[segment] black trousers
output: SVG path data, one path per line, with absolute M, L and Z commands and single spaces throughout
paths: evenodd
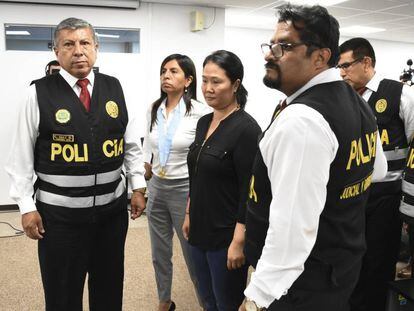
M 402 220 L 399 216 L 399 208 L 401 196 L 398 192 L 397 194 L 378 196 L 370 196 L 366 209 L 366 233 L 367 251 L 364 257 L 359 280 L 350 300 L 352 311 L 384 311 L 385 307 L 387 287 L 387 283 L 395 279 L 395 272 L 400 244 Z
M 267 310 L 274 311 L 349 311 L 349 299 L 357 281 L 361 265 L 360 259 L 346 274 L 341 280 L 337 282 L 332 274 L 333 272 L 332 268 L 326 264 L 320 263 L 307 268 L 305 263 L 305 270 L 293 284 L 286 295 L 282 296 L 280 300 L 276 300 L 271 304 Z
M 122 310 L 124 267 L 124 248 L 128 224 L 128 213 L 125 204 L 125 209 L 118 211 L 114 214 L 98 217 L 91 223 L 74 224 L 55 221 L 50 221 L 47 217 L 43 217 L 45 231 L 44 238 L 38 241 L 38 252 L 47 311 L 81 311 L 85 278 L 88 273 L 89 303 L 91 311 L 109 310 L 114 311 Z

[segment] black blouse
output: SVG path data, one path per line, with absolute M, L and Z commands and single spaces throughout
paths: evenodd
M 205 115 L 198 121 L 195 140 L 191 146 L 188 156 L 188 162 L 190 181 L 190 223 L 189 244 L 208 250 L 216 250 L 228 247 L 232 240 L 236 222 L 245 223 L 246 204 L 253 161 L 257 150 L 258 137 L 261 132 L 259 125 L 250 115 L 243 110 L 238 110 L 223 120 L 206 141 L 205 139 L 213 114 Z

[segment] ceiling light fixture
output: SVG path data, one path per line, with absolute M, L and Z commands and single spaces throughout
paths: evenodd
M 116 39 L 120 38 L 120 35 L 105 34 L 97 33 L 96 31 L 96 35 L 99 37 L 106 38 L 118 38 Z
M 19 35 L 28 36 L 32 35 L 27 31 L 23 31 L 11 30 L 6 30 L 6 35 Z

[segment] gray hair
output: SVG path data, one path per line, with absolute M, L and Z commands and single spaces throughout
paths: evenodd
M 92 25 L 86 21 L 78 18 L 70 17 L 60 22 L 55 29 L 54 34 L 54 44 L 55 48 L 57 45 L 57 41 L 59 34 L 60 30 L 67 29 L 75 30 L 81 28 L 89 28 L 93 34 L 93 38 L 95 43 L 98 44 L 98 38 L 94 29 Z

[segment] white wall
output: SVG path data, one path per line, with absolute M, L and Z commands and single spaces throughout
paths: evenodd
M 264 30 L 245 28 L 227 27 L 225 30 L 225 43 L 226 49 L 233 51 L 240 57 L 244 65 L 245 73 L 244 84 L 249 93 L 249 98 L 246 109 L 258 122 L 262 129 L 265 129 L 269 123 L 275 107 L 279 101 L 285 97 L 281 92 L 269 89 L 263 85 L 262 80 L 265 72 L 264 67 L 265 62 L 260 49 L 260 43 L 268 43 L 274 31 L 269 30 Z M 370 40 L 376 53 L 377 63 L 376 68 L 377 72 L 385 77 L 398 80 L 403 69 L 407 67 L 406 62 L 409 58 L 414 59 L 414 44 L 403 43 L 377 40 Z M 348 39 L 344 37 L 340 39 L 340 43 Z
M 249 93 L 245 110 L 252 115 L 264 130 L 269 123 L 275 108 L 279 101 L 286 97 L 281 92 L 267 88 L 262 82 L 263 77 L 265 72 L 264 67 L 265 62 L 259 44 L 269 42 L 274 31 L 265 30 L 230 27 L 226 27 L 225 32 L 225 47 L 239 56 L 244 66 L 244 79 L 243 83 Z
M 138 10 L 126 10 L 114 9 L 20 4 L 0 4 L 0 67 L 2 71 L 0 81 L 2 100 L 0 118 L 0 144 L 3 150 L 0 156 L 0 205 L 11 204 L 15 203 L 8 197 L 9 179 L 3 168 L 6 163 L 8 152 L 14 134 L 14 124 L 17 117 L 18 106 L 23 102 L 23 91 L 33 79 L 42 77 L 45 64 L 55 57 L 52 52 L 35 52 L 5 51 L 4 23 L 44 25 L 56 25 L 65 18 L 73 16 L 85 19 L 95 26 L 100 27 L 135 28 L 141 28 L 141 54 L 122 54 L 100 53 L 98 57 L 97 65 L 102 73 L 113 75 L 120 79 L 130 111 L 138 117 L 142 124 L 141 131 L 137 135 L 142 136 L 145 128 L 144 122 L 147 106 L 159 96 L 159 67 L 161 62 L 169 53 L 184 53 L 192 57 L 200 74 L 202 60 L 210 51 L 220 48 L 224 45 L 224 9 L 217 9 L 215 21 L 211 28 L 197 33 L 190 32 L 190 12 L 196 9 L 202 11 L 205 15 L 206 24 L 213 20 L 213 8 L 143 3 Z M 200 91 L 199 96 L 203 98 Z

